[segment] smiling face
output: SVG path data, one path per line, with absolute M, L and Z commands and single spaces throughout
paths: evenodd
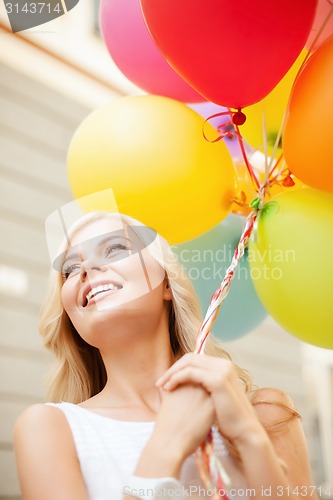
M 77 331 L 87 342 L 99 348 L 98 331 L 121 330 L 127 322 L 139 324 L 142 319 L 158 320 L 158 316 L 165 313 L 164 301 L 171 299 L 170 291 L 166 288 L 165 271 L 150 255 L 143 240 L 133 228 L 117 217 L 108 217 L 89 223 L 74 234 L 70 241 L 70 247 L 67 251 L 61 267 L 63 282 L 61 297 L 63 306 Z M 148 243 L 153 241 L 151 233 L 148 238 Z M 148 229 L 144 227 L 140 230 Z

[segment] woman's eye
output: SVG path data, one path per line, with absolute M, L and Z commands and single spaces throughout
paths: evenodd
M 62 277 L 66 280 L 72 274 L 79 271 L 81 266 L 79 265 L 81 264 L 73 264 L 63 269 L 62 273 Z
M 124 244 L 119 243 L 117 244 L 113 244 L 107 247 L 105 252 L 105 256 L 108 257 L 118 251 L 120 251 L 124 250 L 128 251 L 130 249 Z

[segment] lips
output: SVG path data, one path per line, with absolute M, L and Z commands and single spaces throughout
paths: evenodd
M 105 292 L 120 290 L 123 286 L 117 283 L 113 282 L 108 281 L 110 282 L 106 282 L 93 284 L 88 285 L 84 290 L 82 304 L 83 307 L 86 307 L 88 305 L 92 298 L 96 297 L 97 295 L 107 293 Z

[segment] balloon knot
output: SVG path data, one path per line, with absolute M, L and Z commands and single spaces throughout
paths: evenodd
M 222 138 L 225 138 L 233 140 L 235 137 L 233 130 L 231 130 L 223 124 L 223 125 L 218 126 L 217 130 Z
M 257 210 L 259 210 L 261 204 L 261 200 L 260 197 L 256 197 L 250 202 L 249 206 L 254 209 Z
M 291 187 L 295 185 L 295 181 L 292 178 L 290 173 L 283 179 L 282 184 L 283 186 L 287 187 Z
M 246 204 L 247 198 L 246 194 L 244 191 L 240 191 L 239 195 L 232 199 L 232 202 L 243 207 L 248 205 Z
M 237 126 L 243 125 L 244 124 L 246 120 L 246 115 L 240 110 L 242 109 L 238 109 L 238 111 L 233 113 L 232 117 L 233 123 Z

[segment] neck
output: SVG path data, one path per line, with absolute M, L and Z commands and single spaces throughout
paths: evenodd
M 107 371 L 107 383 L 101 394 L 108 402 L 112 401 L 112 406 L 134 408 L 148 409 L 153 412 L 158 410 L 160 403 L 160 391 L 156 388 L 155 381 L 174 363 L 175 359 L 170 343 L 169 332 L 167 322 L 162 321 L 162 324 L 158 325 L 154 332 L 136 332 L 131 337 L 131 341 L 127 345 L 123 345 L 121 349 L 111 350 L 107 352 L 100 351 Z

